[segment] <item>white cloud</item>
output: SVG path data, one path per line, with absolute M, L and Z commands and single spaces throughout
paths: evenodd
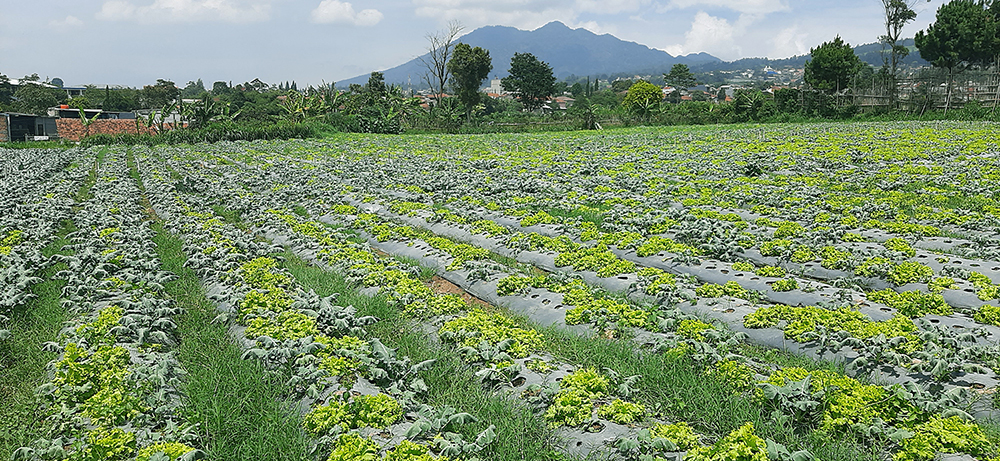
M 595 33 L 611 33 L 615 31 L 607 26 L 610 22 L 599 16 L 595 21 L 594 15 L 609 16 L 624 13 L 635 13 L 652 4 L 655 0 L 412 0 L 417 16 L 437 19 L 442 22 L 450 20 L 459 20 L 470 30 L 485 25 L 501 25 L 514 27 L 524 30 L 532 30 L 554 21 L 559 21 L 573 28 L 582 27 Z M 581 15 L 590 16 L 581 21 Z
M 109 0 L 104 2 L 100 11 L 94 16 L 98 19 L 112 21 L 134 21 L 142 23 L 185 22 L 217 21 L 221 22 L 242 23 L 265 21 L 270 17 L 270 0 L 155 0 L 149 5 L 136 5 L 130 0 Z
M 114 21 L 122 21 L 130 19 L 135 16 L 136 7 L 127 1 L 125 0 L 111 0 L 104 3 L 100 11 L 95 16 L 99 19 Z
M 584 29 L 599 35 L 608 34 L 615 35 L 618 29 L 613 25 L 609 26 L 606 24 L 602 25 L 595 21 L 587 21 L 573 24 L 568 24 L 568 27 L 575 29 Z
M 710 7 L 725 8 L 742 13 L 751 14 L 764 14 L 788 10 L 789 8 L 785 0 L 671 0 L 666 8 L 686 8 L 697 7 L 701 8 Z
M 82 26 L 83 22 L 75 16 L 69 15 L 62 19 L 57 20 L 53 20 L 49 22 L 49 26 L 55 28 L 64 28 Z
M 628 12 L 635 11 L 650 3 L 650 0 L 576 0 L 575 5 L 577 10 L 602 14 L 614 14 L 622 12 Z
M 662 48 L 674 56 L 700 52 L 707 52 L 723 59 L 733 59 L 742 56 L 742 49 L 737 43 L 739 37 L 744 34 L 748 26 L 757 20 L 758 16 L 750 15 L 741 15 L 734 24 L 727 19 L 709 15 L 703 11 L 699 11 L 695 16 L 689 31 L 685 33 L 685 43 L 673 45 Z
M 351 3 L 334 0 L 324 0 L 311 12 L 312 22 L 326 24 L 333 23 L 349 24 L 359 26 L 372 26 L 383 20 L 383 15 L 378 9 L 366 9 L 356 12 Z
M 470 30 L 485 25 L 502 25 L 516 27 L 523 30 L 532 30 L 553 21 L 560 21 L 566 24 L 576 23 L 578 15 L 573 0 L 545 0 L 541 1 L 523 0 L 413 0 L 418 16 L 432 18 L 442 21 L 459 20 Z
M 773 47 L 768 56 L 774 58 L 781 58 L 807 54 L 809 53 L 809 47 L 806 42 L 809 34 L 801 32 L 797 26 L 792 26 L 782 30 L 771 39 Z

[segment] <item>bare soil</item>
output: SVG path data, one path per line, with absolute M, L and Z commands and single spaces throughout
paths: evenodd
M 441 294 L 452 294 L 460 296 L 464 300 L 471 305 L 482 307 L 491 307 L 491 305 L 485 301 L 470 294 L 463 289 L 445 279 L 435 275 L 426 285 L 436 293 Z

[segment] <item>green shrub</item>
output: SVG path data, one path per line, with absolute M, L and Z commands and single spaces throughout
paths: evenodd
M 651 436 L 655 438 L 661 438 L 669 440 L 682 450 L 690 450 L 696 447 L 700 446 L 699 437 L 687 423 L 683 422 L 679 422 L 674 424 L 654 424 L 650 429 Z
M 755 434 L 753 424 L 748 422 L 722 439 L 712 446 L 699 446 L 692 448 L 684 459 L 692 461 L 768 461 L 768 454 L 765 440 Z
M 150 457 L 161 452 L 169 457 L 170 461 L 175 461 L 181 456 L 195 449 L 182 443 L 172 442 L 163 442 L 148 446 L 140 450 L 136 457 L 136 461 L 149 461 Z
M 732 264 L 733 270 L 747 272 L 753 272 L 757 269 L 753 263 L 740 261 L 741 262 L 736 262 Z
M 339 436 L 327 461 L 374 461 L 378 459 L 379 446 L 367 439 L 363 438 L 357 433 L 352 432 Z
M 977 309 L 974 315 L 975 320 L 980 323 L 1000 326 L 1000 307 L 989 305 L 985 305 Z
M 599 410 L 599 415 L 609 419 L 619 424 L 630 424 L 635 422 L 642 418 L 645 413 L 645 409 L 644 405 L 624 401 L 620 399 L 616 399 L 609 404 L 602 406 Z
M 748 328 L 761 328 L 774 327 L 782 321 L 788 322 L 783 330 L 785 337 L 800 342 L 806 342 L 805 333 L 815 331 L 819 325 L 830 331 L 846 331 L 856 338 L 865 339 L 883 334 L 888 338 L 903 337 L 907 340 L 899 346 L 899 352 L 910 353 L 920 348 L 922 344 L 917 336 L 917 328 L 909 318 L 899 315 L 885 321 L 873 321 L 859 311 L 846 308 L 832 310 L 814 306 L 798 307 L 777 305 L 761 307 L 744 318 L 744 326 Z
M 898 310 L 899 313 L 910 318 L 917 318 L 928 314 L 949 315 L 953 313 L 952 308 L 947 304 L 942 295 L 938 294 L 930 294 L 917 291 L 907 291 L 902 293 L 898 293 L 890 289 L 886 289 L 880 291 L 868 293 L 867 298 L 872 301 L 885 304 Z
M 525 357 L 540 347 L 542 342 L 542 335 L 534 330 L 521 328 L 512 320 L 499 314 L 486 312 L 478 308 L 471 311 L 465 316 L 448 321 L 441 327 L 440 333 L 459 333 L 465 336 L 461 343 L 466 346 L 477 347 L 481 341 L 485 340 L 494 345 L 509 339 L 512 343 L 507 351 L 512 357 L 517 358 Z
M 847 242 L 864 242 L 868 240 L 865 237 L 859 234 L 855 233 L 847 232 L 841 238 L 842 241 Z
M 245 331 L 245 337 L 252 339 L 262 336 L 267 336 L 279 341 L 304 338 L 308 336 L 315 336 L 319 334 L 315 319 L 305 314 L 293 311 L 280 312 L 276 317 L 260 317 L 251 319 Z
M 563 425 L 571 427 L 578 426 L 589 420 L 592 416 L 594 404 L 593 399 L 588 393 L 580 389 L 574 388 L 567 388 L 559 391 L 556 395 L 553 404 L 549 406 L 544 415 L 545 419 L 549 421 L 550 426 L 555 427 Z
M 756 379 L 756 374 L 751 367 L 741 362 L 733 360 L 721 360 L 715 364 L 714 369 L 709 369 L 707 373 L 714 374 L 718 374 L 721 379 L 730 384 L 739 391 L 746 391 L 755 389 Z
M 757 275 L 763 277 L 784 277 L 786 274 L 786 270 L 783 268 L 775 266 L 765 266 L 758 268 L 753 272 Z
M 711 325 L 700 320 L 686 319 L 679 322 L 676 332 L 679 336 L 700 341 L 704 340 L 704 336 L 701 332 L 715 328 Z
M 315 435 L 321 435 L 327 433 L 337 425 L 344 429 L 356 429 L 365 427 L 386 428 L 402 417 L 403 411 L 401 405 L 389 395 L 383 394 L 365 395 L 355 397 L 349 402 L 336 401 L 324 406 L 315 407 L 303 417 L 303 426 L 309 432 Z
M 887 279 L 898 286 L 910 283 L 921 282 L 928 282 L 934 274 L 933 269 L 920 263 L 913 261 L 905 261 L 894 265 L 889 269 Z
M 136 451 L 136 435 L 117 427 L 109 429 L 102 427 L 98 427 L 87 433 L 86 437 L 87 445 L 83 451 L 77 453 L 83 456 L 73 458 L 83 461 L 123 461 L 131 459 Z
M 728 296 L 752 301 L 757 299 L 757 293 L 753 292 L 744 288 L 735 281 L 729 281 L 722 285 L 714 284 L 710 283 L 702 285 L 696 288 L 696 295 L 703 298 L 716 298 L 724 296 Z
M 914 257 L 917 251 L 911 247 L 909 243 L 905 240 L 901 238 L 893 238 L 886 241 L 883 245 L 886 249 L 896 252 L 901 253 L 909 257 Z
M 911 437 L 902 441 L 900 450 L 892 456 L 894 461 L 926 461 L 933 460 L 938 453 L 963 453 L 971 455 L 979 459 L 985 459 L 985 455 L 990 454 L 995 448 L 984 433 L 981 427 L 973 422 L 967 422 L 956 416 L 945 418 L 938 416 L 933 416 L 928 422 L 916 426 L 913 430 L 915 434 Z
M 776 281 L 771 285 L 772 290 L 776 292 L 784 292 L 793 290 L 799 288 L 798 284 L 796 279 L 791 278 L 789 279 L 784 279 Z
M 427 446 L 415 443 L 408 440 L 404 440 L 387 452 L 384 461 L 434 461 L 435 459 L 430 452 L 430 450 Z M 444 458 L 439 458 L 445 461 Z
M 309 138 L 316 136 L 316 130 L 312 125 L 303 123 L 281 123 L 277 124 L 219 124 L 197 129 L 176 129 L 153 135 L 121 134 L 98 134 L 87 137 L 81 140 L 80 147 L 88 147 L 104 145 L 144 145 L 149 147 L 165 144 L 180 144 L 213 143 L 223 141 L 242 141 Z
M 948 289 L 957 289 L 958 286 L 953 278 L 947 277 L 939 277 L 932 280 L 928 283 L 928 290 L 932 293 L 940 293 Z

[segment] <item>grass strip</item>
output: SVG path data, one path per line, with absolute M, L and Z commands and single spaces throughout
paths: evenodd
M 66 263 L 58 263 L 43 270 L 38 276 L 44 280 L 30 289 L 37 296 L 13 312 L 10 328 L 13 337 L 0 343 L 0 395 L 0 427 L 0 457 L 7 457 L 15 450 L 45 436 L 43 422 L 46 418 L 45 409 L 38 405 L 35 395 L 35 389 L 47 380 L 46 365 L 59 355 L 42 350 L 42 343 L 56 340 L 62 327 L 68 316 L 66 310 L 61 307 L 61 293 L 66 281 L 54 279 L 55 273 L 66 268 Z M 70 242 L 64 237 L 77 229 L 71 220 L 63 220 L 54 240 L 42 250 L 42 256 L 49 257 L 55 254 L 72 254 L 67 250 L 62 247 Z
M 531 460 L 566 460 L 566 456 L 556 452 L 552 445 L 553 435 L 543 419 L 533 414 L 530 409 L 511 398 L 484 389 L 474 375 L 474 371 L 448 349 L 432 343 L 425 331 L 412 321 L 404 317 L 381 296 L 371 297 L 362 295 L 340 275 L 315 266 L 287 251 L 282 264 L 305 288 L 315 290 L 321 297 L 339 292 L 338 303 L 355 306 L 359 315 L 372 315 L 380 320 L 367 328 L 369 337 L 377 337 L 386 345 L 398 349 L 399 354 L 410 357 L 415 362 L 431 359 L 437 360 L 434 366 L 422 375 L 429 388 L 427 403 L 436 406 L 450 406 L 475 416 L 479 421 L 462 428 L 463 435 L 470 439 L 491 424 L 496 424 L 497 439 L 485 449 L 480 458 L 498 461 Z
M 309 440 L 301 425 L 301 415 L 293 404 L 286 400 L 290 392 L 284 378 L 270 373 L 256 361 L 240 359 L 244 350 L 230 338 L 226 325 L 211 323 L 217 313 L 215 304 L 206 297 L 201 281 L 191 269 L 184 266 L 188 256 L 182 250 L 184 243 L 158 223 L 153 226 L 157 234 L 154 239 L 164 269 L 177 274 L 179 278 L 164 285 L 167 292 L 185 311 L 176 319 L 181 342 L 178 351 L 178 360 L 188 373 L 182 389 L 185 401 L 184 409 L 186 421 L 198 424 L 204 450 L 209 458 L 217 461 L 258 459 L 299 461 L 308 458 Z
M 98 176 L 98 167 L 102 164 L 107 152 L 107 148 L 101 148 L 99 151 L 88 176 L 83 185 L 74 198 L 78 202 L 84 202 L 93 197 L 91 190 L 96 183 Z
M 36 297 L 13 312 L 10 328 L 12 339 L 0 343 L 0 397 L 0 422 L 0 456 L 6 456 L 15 450 L 45 436 L 44 431 L 45 409 L 39 406 L 35 396 L 35 389 L 47 380 L 46 366 L 59 355 L 44 351 L 41 346 L 44 342 L 55 341 L 68 316 L 60 301 L 65 281 L 53 279 L 56 273 L 67 268 L 65 263 L 58 263 L 43 270 L 38 276 L 44 280 L 30 288 Z M 77 230 L 73 220 L 67 219 L 62 222 L 53 239 L 40 253 L 47 258 L 55 254 L 73 254 L 68 250 L 64 250 L 63 246 L 69 244 L 66 235 Z M 107 151 L 101 148 L 93 162 L 87 178 L 73 197 L 78 204 L 92 197 L 91 190 L 97 180 L 97 170 Z

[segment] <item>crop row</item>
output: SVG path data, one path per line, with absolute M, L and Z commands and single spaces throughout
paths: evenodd
M 644 276 L 632 273 L 632 280 L 662 288 L 655 280 L 664 269 L 690 274 L 719 282 L 698 287 L 696 294 L 706 297 L 734 296 L 755 300 L 761 297 L 743 285 L 757 285 L 766 298 L 785 303 L 813 305 L 843 300 L 835 309 L 803 308 L 780 310 L 765 308 L 757 315 L 747 317 L 741 326 L 755 328 L 777 326 L 780 321 L 788 321 L 793 328 L 786 328 L 786 337 L 802 342 L 815 341 L 821 350 L 846 352 L 849 358 L 861 356 L 855 367 L 868 372 L 884 366 L 903 366 L 915 373 L 942 379 L 961 377 L 960 381 L 972 387 L 992 386 L 989 378 L 975 376 L 996 365 L 996 346 L 984 336 L 995 333 L 964 317 L 922 319 L 916 324 L 907 317 L 952 313 L 939 295 L 889 291 L 873 292 L 867 301 L 860 295 L 809 282 L 800 290 L 785 294 L 774 289 L 773 283 L 799 284 L 796 278 L 768 279 L 767 275 L 780 275 L 787 271 L 778 265 L 757 267 L 743 261 L 731 265 L 716 261 L 700 266 L 679 266 L 676 256 L 666 264 L 649 255 L 664 256 L 668 250 L 692 252 L 689 246 L 661 237 L 645 239 L 636 233 L 622 232 L 607 233 L 582 223 L 581 238 L 562 237 L 559 228 L 541 228 L 539 232 L 510 232 L 527 230 L 518 222 L 495 217 L 491 220 L 467 218 L 444 208 L 431 211 L 430 206 L 419 202 L 388 201 L 387 206 L 371 208 L 404 213 L 417 220 L 455 234 L 455 225 L 470 229 L 462 237 L 475 239 L 474 233 L 500 238 L 505 255 L 517 257 L 525 250 L 555 251 L 557 256 L 544 266 L 571 265 L 577 270 L 594 271 L 601 275 L 627 279 L 628 272 L 636 272 L 635 261 L 645 265 Z M 415 235 L 408 227 L 375 223 L 363 226 L 380 240 L 411 237 Z M 292 200 L 309 200 L 293 193 L 295 181 L 290 181 L 281 191 Z M 298 184 L 335 183 L 331 177 L 300 179 Z M 614 253 L 604 245 L 611 244 L 614 249 L 625 240 L 636 250 L 619 250 Z M 741 317 L 747 313 L 727 308 L 728 320 Z M 478 239 L 492 250 L 497 250 L 497 240 Z M 335 192 L 317 200 L 336 201 L 340 196 Z M 860 347 L 860 340 L 875 340 L 873 347 Z M 582 318 L 579 310 L 573 310 L 571 320 L 579 322 Z M 430 239 L 429 246 L 441 249 L 442 242 Z M 726 277 L 743 277 L 746 282 L 733 280 L 723 283 Z M 582 240 L 599 241 L 596 246 L 584 246 Z M 862 302 L 862 314 L 850 309 Z M 643 319 L 633 319 L 631 326 L 640 326 Z M 990 310 L 976 311 L 976 320 Z M 942 328 L 935 323 L 943 322 L 952 329 Z M 477 258 L 475 250 L 467 250 L 467 254 Z M 277 166 L 269 164 L 272 176 Z M 539 260 L 539 256 L 529 254 L 529 259 Z M 504 222 L 508 226 L 499 226 L 496 221 Z M 909 371 L 897 369 L 904 376 Z M 891 306 L 880 305 L 875 299 Z M 485 257 L 481 249 L 478 258 Z M 534 215 L 552 216 L 539 212 Z
M 5 328 L 15 308 L 22 306 L 35 296 L 29 288 L 42 280 L 36 276 L 47 264 L 41 251 L 52 241 L 61 223 L 71 215 L 72 196 L 79 188 L 86 170 L 79 168 L 63 170 L 80 154 L 75 150 L 48 152 L 43 150 L 44 155 L 36 151 L 4 150 L 0 152 L 4 161 L 0 168 L 0 224 L 0 340 L 6 339 L 11 333 Z
M 71 215 L 77 230 L 67 235 L 69 255 L 59 254 L 52 258 L 67 267 L 55 275 L 66 282 L 62 291 L 62 305 L 72 316 L 57 340 L 43 347 L 60 354 L 50 365 L 50 380 L 38 389 L 39 403 L 44 409 L 48 436 L 14 452 L 13 459 L 145 460 L 154 459 L 198 459 L 204 454 L 187 444 L 197 442 L 196 430 L 180 416 L 181 399 L 177 391 L 183 373 L 170 350 L 178 343 L 172 318 L 180 313 L 164 292 L 163 284 L 172 279 L 173 274 L 161 270 L 144 212 L 137 201 L 140 194 L 136 184 L 129 176 L 124 156 L 113 154 L 96 168 L 90 197 Z
M 308 410 L 303 418 L 303 429 L 315 437 L 315 453 L 329 453 L 329 459 L 360 459 L 383 451 L 387 460 L 429 460 L 432 451 L 454 458 L 472 455 L 492 441 L 492 426 L 469 442 L 452 428 L 470 420 L 470 415 L 445 408 L 436 409 L 420 402 L 427 387 L 418 374 L 433 365 L 433 361 L 414 363 L 382 344 L 378 339 L 364 340 L 366 326 L 376 319 L 356 315 L 354 307 L 337 303 L 335 294 L 324 298 L 303 290 L 292 275 L 280 268 L 274 252 L 281 251 L 215 215 L 212 209 L 200 204 L 200 198 L 178 193 L 166 167 L 148 156 L 142 158 L 143 179 L 154 208 L 175 234 L 183 237 L 190 264 L 204 280 L 222 312 L 216 321 L 235 322 L 234 337 L 247 348 L 244 358 L 260 360 L 273 371 L 287 370 L 288 384 Z M 384 433 L 392 434 L 387 440 L 379 436 Z
M 293 178 L 296 176 L 288 171 L 283 171 L 279 168 L 276 168 L 274 163 L 262 164 L 263 166 L 260 170 L 271 170 L 267 172 L 272 178 L 276 178 L 277 181 L 272 180 L 270 183 L 266 182 L 262 185 L 258 183 L 254 185 L 258 188 L 253 191 L 260 195 L 264 195 L 268 192 L 272 192 L 271 195 L 279 200 L 286 199 L 293 203 L 301 203 L 301 200 L 305 199 L 308 197 L 298 196 L 294 192 L 295 183 L 291 182 L 287 183 L 281 183 L 282 175 L 286 178 Z M 916 430 L 916 433 L 925 433 L 931 425 L 942 425 L 936 419 L 934 424 L 929 423 L 932 418 L 925 421 L 929 426 L 909 426 L 895 427 L 891 434 L 884 432 L 881 434 L 884 436 L 895 435 L 896 438 L 903 440 L 903 444 L 905 445 L 907 440 L 913 439 L 913 436 L 907 437 L 906 434 L 914 432 L 911 430 Z M 694 336 L 704 330 L 713 329 L 711 326 L 705 327 L 696 324 L 692 327 L 690 321 L 684 330 L 689 335 Z M 232 178 L 238 180 L 235 182 L 241 182 L 244 187 L 254 183 L 261 178 L 258 175 L 259 171 L 247 172 L 250 176 L 243 181 L 239 181 L 239 178 Z M 475 260 L 475 248 L 469 249 L 459 246 L 462 244 L 453 244 L 449 246 L 453 249 L 458 247 L 459 251 L 468 255 L 471 251 L 472 260 Z M 958 418 L 951 421 L 953 422 L 960 422 L 961 420 L 954 412 L 952 408 L 947 408 L 951 413 L 942 419 Z M 943 403 L 945 404 L 940 404 L 936 407 L 931 407 L 941 410 L 946 410 L 943 407 L 947 406 L 948 402 Z M 904 411 L 908 416 L 906 417 L 912 416 L 911 409 L 909 407 Z M 236 200 L 236 193 L 231 193 L 232 195 L 226 199 L 228 200 Z M 976 430 L 966 426 L 962 431 L 970 431 L 974 432 Z M 874 421 L 878 420 L 885 421 L 882 417 L 883 415 L 879 415 L 877 419 L 872 419 L 869 421 Z M 929 396 L 923 396 L 925 402 L 929 402 Z M 894 429 L 900 429 L 907 432 L 899 433 Z M 426 242 L 429 246 L 434 247 L 433 242 Z M 570 292 L 573 288 L 572 286 L 564 289 Z M 369 231 L 371 229 L 366 226 L 359 226 Z M 458 264 L 464 267 L 464 261 L 459 261 Z M 448 246 L 446 243 L 440 242 L 440 246 Z M 827 387 L 824 383 L 819 386 L 824 389 Z M 782 392 L 792 392 L 792 389 L 786 389 Z M 913 389 L 914 393 L 920 393 L 919 389 Z M 539 283 L 544 286 L 549 282 L 543 282 Z M 284 217 L 289 217 L 290 215 L 285 212 Z M 450 265 L 456 261 L 451 261 L 446 267 Z M 903 454 L 907 451 L 905 450 L 898 452 Z M 910 404 L 912 408 L 916 408 L 911 402 Z M 809 388 L 808 382 L 806 384 L 805 388 Z M 890 392 L 894 394 L 895 396 L 896 390 Z M 530 285 L 531 281 L 529 277 L 528 282 Z M 890 391 L 883 389 L 885 393 Z M 268 189 L 269 187 L 270 191 L 260 189 Z M 775 393 L 774 395 L 782 394 L 780 393 Z M 940 398 L 936 400 L 940 403 Z M 686 320 L 694 320 L 692 319 L 683 319 Z M 479 259 L 483 259 L 481 256 Z
M 627 430 L 623 426 L 646 418 L 645 406 L 614 397 L 619 393 L 630 394 L 629 384 L 638 377 L 610 379 L 591 369 L 566 371 L 566 366 L 535 355 L 540 341 L 540 332 L 520 328 L 501 316 L 470 308 L 461 299 L 451 295 L 437 295 L 412 276 L 412 270 L 407 270 L 390 258 L 379 257 L 350 240 L 347 236 L 330 231 L 316 222 L 303 221 L 295 214 L 271 209 L 267 223 L 272 235 L 278 229 L 295 234 L 291 241 L 301 245 L 303 239 L 311 240 L 313 252 L 319 259 L 364 284 L 382 289 L 403 311 L 416 317 L 436 317 L 445 316 L 440 327 L 442 340 L 461 344 L 457 352 L 470 362 L 483 368 L 477 373 L 486 385 L 519 383 L 522 388 L 527 380 L 540 381 L 525 391 L 535 405 L 540 406 L 546 418 L 554 425 L 585 426 L 593 430 L 616 424 L 622 430 Z M 642 448 L 627 441 L 620 444 L 623 451 L 637 456 L 643 451 L 650 453 L 699 448 L 690 453 L 691 459 L 739 449 L 739 445 L 764 450 L 764 440 L 752 434 L 752 424 L 715 445 L 702 446 L 686 424 L 670 425 L 655 423 L 638 440 L 644 440 Z M 547 386 L 540 385 L 542 375 L 546 378 Z M 449 315 L 460 311 L 467 312 L 459 316 Z

